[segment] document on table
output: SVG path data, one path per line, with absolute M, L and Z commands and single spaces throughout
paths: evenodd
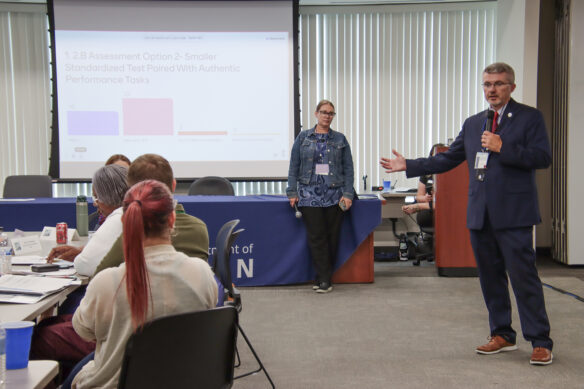
M 51 294 L 59 291 L 67 287 L 73 283 L 74 279 L 32 276 L 12 275 L 8 274 L 0 277 L 0 302 L 25 303 L 34 303 Z
M 72 277 L 76 275 L 76 270 L 71 266 L 65 268 L 65 267 L 55 271 L 41 272 L 36 272 L 32 271 L 30 266 L 13 266 L 12 270 L 12 274 L 19 275 L 27 275 L 47 277 Z
M 12 265 L 26 265 L 43 264 L 47 264 L 46 257 L 42 256 L 34 255 L 21 255 L 19 256 L 13 256 L 11 257 L 11 261 Z
M 395 189 L 394 187 L 394 192 L 401 193 L 415 193 L 417 192 L 417 188 L 400 187 L 396 187 Z

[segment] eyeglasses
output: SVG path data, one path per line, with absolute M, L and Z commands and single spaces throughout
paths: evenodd
M 511 83 L 498 81 L 493 83 L 489 82 L 486 82 L 482 84 L 483 88 L 486 89 L 490 89 L 493 85 L 495 88 L 499 88 L 505 85 L 511 85 Z
M 335 112 L 321 111 L 319 111 L 319 115 L 320 114 L 324 116 L 328 116 L 333 117 L 337 114 Z

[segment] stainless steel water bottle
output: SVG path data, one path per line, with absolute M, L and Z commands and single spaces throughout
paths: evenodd
M 79 236 L 88 236 L 88 205 L 86 196 L 81 195 L 77 197 L 76 206 L 76 228 Z

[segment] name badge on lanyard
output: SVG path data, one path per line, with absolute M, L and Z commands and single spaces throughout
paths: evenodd
M 488 152 L 477 152 L 475 159 L 475 175 L 477 180 L 482 182 L 485 178 L 486 167 L 487 165 L 489 154 Z
M 486 169 L 489 156 L 489 152 L 477 152 L 475 160 L 475 169 Z
M 329 173 L 329 165 L 327 164 L 316 164 L 315 171 L 316 174 L 321 175 L 328 175 Z

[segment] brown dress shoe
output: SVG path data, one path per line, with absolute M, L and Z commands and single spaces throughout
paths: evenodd
M 517 345 L 509 342 L 499 335 L 491 336 L 488 343 L 477 347 L 475 351 L 480 354 L 486 354 L 486 355 L 499 353 L 500 352 L 517 350 Z
M 548 349 L 543 347 L 534 347 L 532 355 L 530 360 L 530 364 L 535 365 L 547 365 L 552 363 L 553 357 L 551 350 Z

